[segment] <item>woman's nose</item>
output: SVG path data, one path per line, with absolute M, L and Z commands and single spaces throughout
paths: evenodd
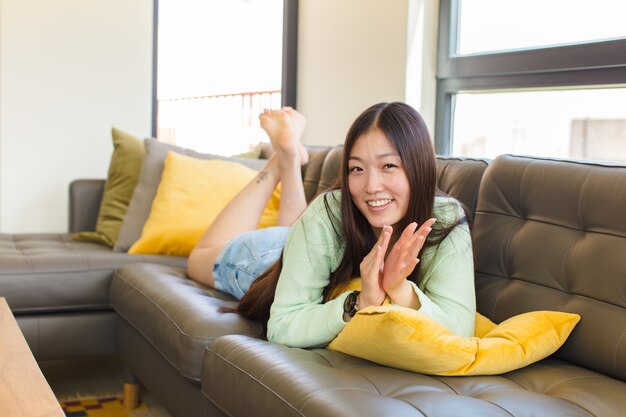
M 382 184 L 381 179 L 379 174 L 375 172 L 370 172 L 369 174 L 368 172 L 366 187 L 366 192 L 370 194 L 374 194 L 382 190 Z

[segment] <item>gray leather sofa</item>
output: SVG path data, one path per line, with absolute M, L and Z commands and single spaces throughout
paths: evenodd
M 146 255 L 132 255 L 114 252 L 108 248 L 94 243 L 71 241 L 71 233 L 79 230 L 94 230 L 105 180 L 80 180 L 70 184 L 70 233 L 22 234 L 0 234 L 0 296 L 6 298 L 19 325 L 34 355 L 38 360 L 92 356 L 112 355 L 116 353 L 115 336 L 117 316 L 111 307 L 108 294 L 113 273 L 118 267 L 135 262 L 150 262 L 182 267 L 186 266 L 186 258 Z
M 623 416 L 626 402 L 626 225 L 626 166 L 503 156 L 489 164 L 479 160 L 439 159 L 439 187 L 460 199 L 475 213 L 474 235 L 478 309 L 496 323 L 522 312 L 545 309 L 578 312 L 583 318 L 563 348 L 552 357 L 523 369 L 498 376 L 456 377 L 433 377 L 388 368 L 326 349 L 296 350 L 257 339 L 259 327 L 232 314 L 219 314 L 218 307 L 234 305 L 231 298 L 189 282 L 179 268 L 144 264 L 128 265 L 118 270 L 112 281 L 110 300 L 120 319 L 118 330 L 119 352 L 134 374 L 175 416 L 509 416 Z M 304 174 L 309 198 L 332 180 L 337 174 L 339 149 L 317 149 Z
M 232 416 L 476 416 L 581 416 L 616 417 L 626 415 L 626 180 L 626 166 L 503 156 L 494 160 L 486 170 L 480 184 L 473 231 L 478 309 L 496 322 L 526 311 L 548 309 L 580 313 L 582 319 L 564 346 L 553 356 L 525 368 L 497 376 L 455 377 L 432 377 L 387 368 L 324 349 L 307 350 L 289 349 L 243 335 L 223 336 L 209 344 L 203 361 L 202 390 L 212 404 Z M 248 398 L 253 400 L 254 408 L 251 414 Z
M 522 312 L 545 309 L 575 312 L 583 317 L 564 346 L 553 356 L 529 367 L 498 376 L 434 377 L 392 369 L 325 349 L 292 349 L 258 339 L 259 326 L 232 314 L 218 313 L 218 307 L 235 305 L 233 298 L 192 282 L 184 275 L 184 258 L 142 257 L 113 253 L 95 245 L 68 241 L 66 236 L 2 236 L 0 256 L 0 294 L 15 304 L 19 325 L 35 320 L 38 333 L 50 334 L 49 338 L 69 338 L 70 342 L 46 356 L 72 356 L 115 352 L 121 356 L 131 372 L 175 417 L 208 416 L 622 416 L 626 407 L 626 218 L 626 166 L 503 156 L 488 164 L 482 160 L 439 158 L 439 186 L 461 200 L 475 213 L 474 238 L 478 311 L 497 322 Z M 335 180 L 339 164 L 340 148 L 311 148 L 311 160 L 303 171 L 308 199 Z M 72 229 L 93 229 L 99 198 L 98 183 L 76 182 L 71 193 Z M 70 347 L 71 340 L 84 335 L 63 329 L 65 320 L 92 316 L 107 317 L 84 328 L 107 328 L 105 334 L 89 333 L 101 346 Z M 29 343 L 41 343 L 40 338 L 29 338 Z M 20 246 L 24 240 L 39 242 Z M 81 331 L 81 324 L 69 326 Z

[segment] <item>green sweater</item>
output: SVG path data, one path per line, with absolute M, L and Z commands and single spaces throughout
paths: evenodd
M 330 275 L 340 264 L 344 251 L 344 242 L 338 242 L 324 203 L 324 194 L 315 199 L 291 229 L 284 248 L 282 270 L 271 309 L 267 335 L 268 340 L 293 347 L 314 347 L 325 346 L 336 337 L 346 324 L 343 319 L 343 304 L 348 292 L 342 294 L 334 300 L 323 303 L 323 290 L 328 285 Z M 459 336 L 474 336 L 475 310 L 476 312 L 472 245 L 470 233 L 466 223 L 455 227 L 451 232 L 438 246 L 425 249 L 421 254 L 420 285 L 412 284 L 421 304 L 419 311 L 442 324 Z M 453 222 L 460 216 L 464 215 L 460 204 L 453 198 L 437 196 L 434 203 L 434 216 L 438 221 L 434 227 Z M 339 217 L 341 193 L 337 190 L 326 195 L 332 212 Z

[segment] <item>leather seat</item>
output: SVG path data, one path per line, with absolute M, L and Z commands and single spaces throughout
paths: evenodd
M 498 376 L 450 377 L 435 377 L 385 367 L 327 349 L 306 350 L 290 348 L 239 335 L 221 337 L 209 345 L 205 356 L 202 387 L 205 396 L 219 408 L 234 416 L 250 415 L 250 404 L 254 404 L 255 416 L 351 416 L 366 417 L 395 416 L 458 417 L 564 416 L 579 417 L 618 417 L 626 407 L 626 383 L 557 359 L 549 359 L 522 369 Z
M 184 269 L 154 264 L 132 264 L 119 269 L 116 273 L 111 286 L 111 303 L 116 312 L 129 324 L 140 332 L 182 376 L 196 383 L 200 382 L 203 356 L 206 345 L 216 337 L 234 333 L 258 336 L 261 332 L 259 325 L 244 319 L 237 314 L 218 312 L 219 307 L 236 307 L 236 300 L 231 296 L 201 285 L 187 278 Z

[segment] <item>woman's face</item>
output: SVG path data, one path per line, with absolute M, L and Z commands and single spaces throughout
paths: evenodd
M 354 202 L 359 210 L 373 227 L 377 236 L 384 225 L 395 226 L 407 213 L 410 195 L 410 188 L 408 179 L 399 155 L 391 143 L 379 129 L 371 129 L 357 139 L 350 153 L 348 163 L 348 181 L 349 191 Z

